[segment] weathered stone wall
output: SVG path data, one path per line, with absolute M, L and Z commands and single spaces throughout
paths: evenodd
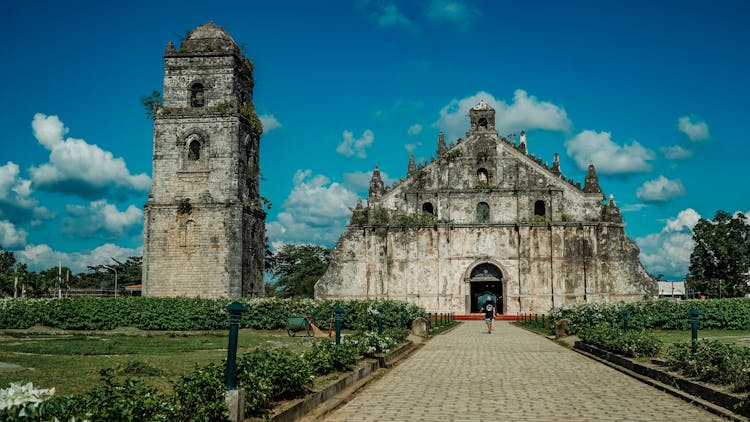
M 155 112 L 153 162 L 153 186 L 144 209 L 143 294 L 150 296 L 188 296 L 221 297 L 260 296 L 264 295 L 263 276 L 265 217 L 259 198 L 259 136 L 251 120 L 253 79 L 248 62 L 239 55 L 239 48 L 223 29 L 209 23 L 193 30 L 177 52 L 170 44 L 165 55 L 164 97 L 163 106 Z
M 390 187 L 384 186 L 377 167 L 373 173 L 366 208 L 360 203 L 354 211 L 350 226 L 334 248 L 329 269 L 315 286 L 316 297 L 374 298 L 381 297 L 407 300 L 431 310 L 467 313 L 472 310 L 472 288 L 502 296 L 499 307 L 504 313 L 543 312 L 565 303 L 640 299 L 655 295 L 655 285 L 638 260 L 638 248 L 624 233 L 622 218 L 612 197 L 606 206 L 593 164 L 589 166 L 584 187 L 562 174 L 557 154 L 551 166 L 528 154 L 525 135 L 522 131 L 518 145 L 498 136 L 494 128 L 494 110 L 482 102 L 470 111 L 471 127 L 466 139 L 447 146 L 441 133 L 438 142 L 438 157 L 418 166 L 410 156 L 407 176 Z M 492 268 L 493 273 L 471 276 L 473 270 Z
M 442 226 L 413 228 L 364 227 L 349 231 L 340 239 L 333 252 L 334 259 L 328 271 L 316 286 L 316 297 L 367 298 L 385 298 L 405 300 L 435 311 L 468 312 L 469 271 L 479 263 L 492 263 L 501 269 L 503 280 L 502 312 L 508 315 L 523 312 L 542 312 L 564 303 L 633 300 L 646 297 L 651 280 L 640 265 L 617 265 L 624 260 L 637 259 L 637 247 L 625 236 L 621 225 L 599 224 L 587 225 L 561 223 L 554 225 L 488 225 L 480 227 Z

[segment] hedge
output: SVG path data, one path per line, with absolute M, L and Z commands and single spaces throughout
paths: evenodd
M 564 318 L 570 319 L 569 332 L 576 333 L 589 326 L 589 312 L 591 316 L 591 325 L 595 326 L 600 324 L 621 325 L 622 317 L 621 312 L 626 309 L 629 313 L 628 318 L 628 327 L 634 329 L 687 330 L 691 325 L 689 314 L 690 309 L 696 309 L 700 311 L 698 328 L 706 329 L 750 330 L 750 299 L 744 298 L 694 300 L 676 301 L 648 300 L 633 302 L 597 303 L 566 305 L 557 307 L 550 311 L 550 317 L 553 323 Z
M 109 330 L 121 327 L 131 327 L 147 330 L 213 330 L 227 328 L 227 315 L 224 307 L 231 302 L 227 299 L 131 297 L 111 298 L 78 297 L 74 298 L 34 299 L 0 299 L 0 329 L 25 329 L 37 325 L 70 330 Z M 315 324 L 324 329 L 328 327 L 335 307 L 340 305 L 344 310 L 342 324 L 343 329 L 360 330 L 374 329 L 377 325 L 376 309 L 382 309 L 383 327 L 400 327 L 402 309 L 404 310 L 406 323 L 410 325 L 414 318 L 427 316 L 424 310 L 415 305 L 391 300 L 359 300 L 355 301 L 269 298 L 257 299 L 244 298 L 238 300 L 250 310 L 242 315 L 241 327 L 257 329 L 280 329 L 286 326 L 287 318 L 293 315 L 309 315 Z

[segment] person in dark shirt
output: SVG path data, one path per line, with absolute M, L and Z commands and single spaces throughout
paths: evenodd
M 496 314 L 496 310 L 494 305 L 493 305 L 491 300 L 487 300 L 485 304 L 482 309 L 482 311 L 485 315 L 485 321 L 487 325 L 488 330 L 488 334 L 492 333 L 493 324 Z

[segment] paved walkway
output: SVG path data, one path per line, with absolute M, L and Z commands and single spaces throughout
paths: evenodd
M 529 332 L 505 322 L 496 321 L 494 334 L 487 335 L 483 321 L 467 321 L 449 333 L 435 337 L 405 361 L 389 371 L 380 379 L 368 385 L 348 403 L 326 417 L 326 421 L 622 421 L 700 421 L 723 420 L 712 414 Z

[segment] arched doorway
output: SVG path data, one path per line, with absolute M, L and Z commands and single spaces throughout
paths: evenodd
M 489 300 L 495 305 L 498 314 L 503 313 L 502 294 L 503 294 L 502 277 L 502 271 L 496 266 L 489 263 L 483 263 L 478 265 L 471 271 L 469 279 L 470 285 L 470 313 L 480 312 L 483 305 Z

